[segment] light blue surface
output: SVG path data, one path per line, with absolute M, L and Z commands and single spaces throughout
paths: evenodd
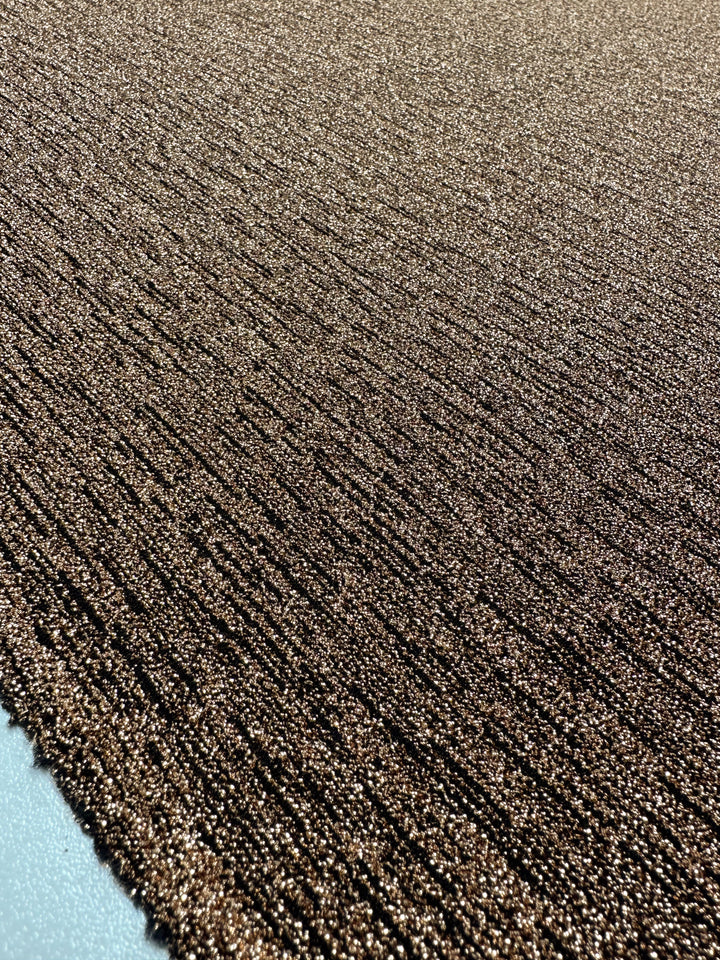
M 168 952 L 145 938 L 145 920 L 95 855 L 91 840 L 80 828 L 47 771 L 34 767 L 31 746 L 21 729 L 8 726 L 8 715 L 0 708 L 0 960 L 164 960 Z

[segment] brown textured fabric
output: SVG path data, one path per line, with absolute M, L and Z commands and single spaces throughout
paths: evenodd
M 720 28 L 717 3 L 676 0 L 383 0 L 215 0 L 188 2 L 6 0 L 0 7 L 0 393 L 0 684 L 3 700 L 32 735 L 103 853 L 183 958 L 713 958 L 719 956 L 720 384 Z

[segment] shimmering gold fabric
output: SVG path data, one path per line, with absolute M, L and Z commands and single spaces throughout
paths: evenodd
M 720 956 L 719 651 L 720 647 L 720 6 L 687 0 L 162 0 L 6 0 L 0 10 L 0 677 L 3 701 L 31 733 L 103 853 L 168 938 L 175 957 L 711 959 Z

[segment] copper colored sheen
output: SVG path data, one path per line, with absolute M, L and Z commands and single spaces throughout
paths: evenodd
M 622 958 L 706 960 L 720 956 L 719 656 L 720 652 L 720 8 L 715 0 L 251 0 L 7 1 L 0 6 L 0 675 L 2 700 L 29 732 L 102 852 L 181 958 Z

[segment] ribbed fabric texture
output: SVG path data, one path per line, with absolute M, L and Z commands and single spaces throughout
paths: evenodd
M 719 656 L 720 652 L 720 12 L 716 2 L 673 0 L 212 0 L 4 1 L 0 7 L 0 689 L 114 869 L 169 941 L 173 956 L 187 958 L 662 958 L 706 960 L 720 956 Z

